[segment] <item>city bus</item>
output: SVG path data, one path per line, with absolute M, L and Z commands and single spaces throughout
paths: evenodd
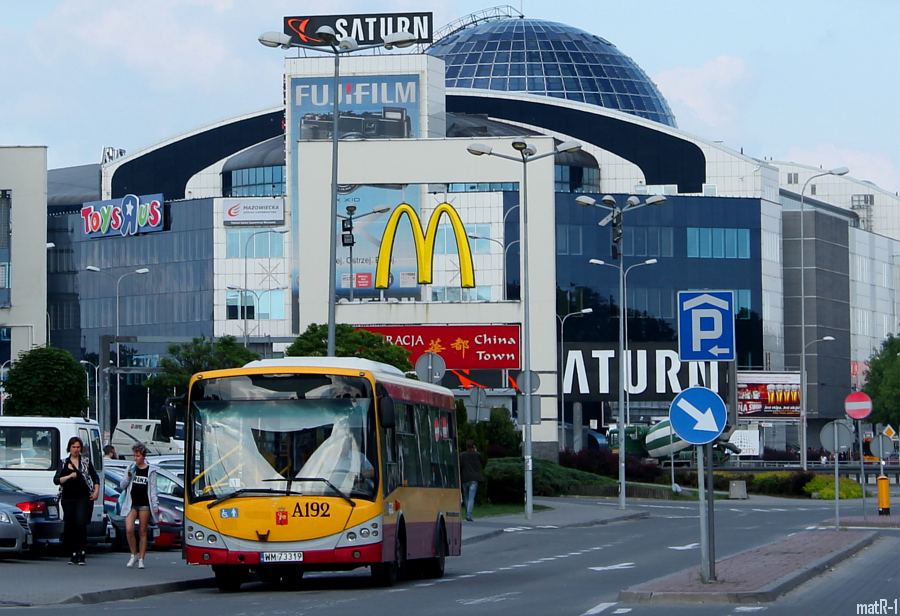
M 185 556 L 188 564 L 211 565 L 220 591 L 237 591 L 254 571 L 263 582 L 294 582 L 307 571 L 344 571 L 368 566 L 376 582 L 387 587 L 406 577 L 442 578 L 446 557 L 461 554 L 461 515 L 454 398 L 447 388 L 410 379 L 392 365 L 356 358 L 288 357 L 250 362 L 242 368 L 196 373 L 190 381 L 185 424 Z

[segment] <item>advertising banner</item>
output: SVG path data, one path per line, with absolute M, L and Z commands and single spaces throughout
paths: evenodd
M 224 226 L 250 226 L 273 225 L 283 225 L 285 220 L 284 211 L 284 198 L 245 198 L 241 199 L 224 199 L 223 208 Z
M 164 201 L 162 193 L 141 196 L 131 195 L 116 199 L 84 203 L 81 210 L 84 236 L 90 238 L 123 236 L 162 231 L 164 227 Z
M 740 456 L 760 456 L 760 435 L 758 429 L 746 429 L 744 430 L 734 430 L 730 437 L 729 442 L 741 449 Z
M 359 328 L 384 335 L 391 343 L 405 348 L 411 351 L 410 362 L 414 364 L 419 357 L 425 353 L 431 352 L 442 356 L 449 370 L 516 369 L 520 368 L 520 329 L 518 325 L 482 325 L 442 326 L 367 326 Z
M 331 27 L 339 39 L 347 37 L 354 38 L 360 46 L 381 44 L 386 36 L 395 32 L 405 31 L 413 35 L 415 43 L 430 43 L 433 39 L 433 15 L 429 12 L 423 13 L 396 13 L 339 15 L 293 16 L 284 17 L 284 33 L 290 36 L 293 44 L 307 46 L 330 46 L 327 42 L 319 38 L 316 33 L 321 26 Z
M 800 418 L 801 381 L 799 372 L 738 371 L 737 376 L 738 400 L 738 416 L 746 419 L 761 418 L 773 418 L 796 419 Z

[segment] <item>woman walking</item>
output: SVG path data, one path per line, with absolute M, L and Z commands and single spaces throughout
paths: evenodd
M 87 528 L 90 522 L 93 508 L 93 502 L 99 497 L 100 481 L 97 473 L 89 458 L 83 454 L 84 443 L 79 437 L 74 436 L 69 439 L 67 446 L 69 456 L 61 461 L 53 480 L 54 484 L 62 486 L 60 498 L 64 520 L 64 531 L 63 538 L 66 548 L 72 554 L 68 565 L 85 565 L 85 551 L 87 540 Z
M 132 446 L 134 463 L 129 469 L 120 485 L 125 494 L 120 513 L 125 517 L 126 534 L 131 556 L 125 567 L 131 568 L 137 563 L 137 569 L 145 569 L 144 559 L 147 547 L 147 535 L 151 517 L 154 523 L 158 522 L 159 509 L 156 470 L 145 460 L 148 450 L 144 444 L 138 443 Z M 140 544 L 136 545 L 134 530 L 135 520 L 139 520 Z

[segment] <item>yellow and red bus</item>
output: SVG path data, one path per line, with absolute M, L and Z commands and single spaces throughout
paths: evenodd
M 254 570 L 264 582 L 299 580 L 306 571 L 347 570 L 368 566 L 377 582 L 388 587 L 406 576 L 442 578 L 446 556 L 461 554 L 461 530 L 458 454 L 453 394 L 446 388 L 406 378 L 400 370 L 388 365 L 357 358 L 291 357 L 252 362 L 241 368 L 196 373 L 190 383 L 185 429 L 185 553 L 188 564 L 212 565 L 219 589 L 236 592 Z

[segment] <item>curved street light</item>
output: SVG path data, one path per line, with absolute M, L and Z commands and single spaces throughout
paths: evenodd
M 582 316 L 593 313 L 593 309 L 589 307 L 562 316 L 556 315 L 557 320 L 560 322 L 559 364 L 558 380 L 560 387 L 560 401 L 559 420 L 561 425 L 564 425 L 564 410 L 565 388 L 564 380 L 565 376 L 564 347 L 564 330 L 565 322 L 569 317 L 576 316 Z M 575 433 L 575 425 L 573 419 L 573 449 L 576 453 L 581 450 L 581 442 L 576 443 L 574 439 Z M 580 435 L 581 430 L 579 425 L 578 434 Z
M 576 141 L 566 141 L 556 146 L 552 151 L 538 155 L 535 146 L 528 144 L 521 138 L 512 140 L 511 147 L 518 152 L 519 156 L 513 156 L 494 152 L 491 147 L 478 143 L 469 144 L 467 152 L 476 156 L 489 155 L 523 164 L 523 179 L 519 189 L 521 210 L 520 223 L 520 231 L 522 263 L 521 290 L 521 300 L 523 304 L 523 338 L 524 414 L 525 424 L 523 430 L 525 434 L 524 461 L 524 473 L 526 498 L 525 509 L 525 518 L 531 520 L 533 513 L 532 418 L 532 384 L 530 336 L 530 284 L 528 279 L 529 269 L 529 256 L 527 230 L 528 206 L 527 208 L 528 163 L 560 153 L 580 151 L 582 145 Z
M 245 294 L 248 290 L 248 260 L 249 244 L 251 239 L 255 236 L 262 234 L 275 233 L 283 235 L 289 231 L 289 227 L 281 226 L 261 230 L 251 233 L 245 242 L 243 257 L 244 261 L 243 284 L 241 291 L 241 306 L 243 315 L 243 343 L 246 348 L 249 348 L 248 324 L 248 316 L 247 318 L 248 307 Z
M 625 457 L 625 388 L 625 319 L 625 270 L 623 266 L 624 255 L 618 249 L 619 291 L 620 312 L 619 327 L 619 379 L 618 404 L 619 444 L 619 508 L 624 509 L 626 504 Z M 650 205 L 662 205 L 668 200 L 662 195 L 649 196 L 643 204 L 637 196 L 627 197 L 625 207 L 619 207 L 615 198 L 609 195 L 604 196 L 600 203 L 585 194 L 576 198 L 576 203 L 588 207 L 598 207 L 611 212 L 597 224 L 604 226 L 610 222 L 613 222 L 613 240 L 616 247 L 621 245 L 624 220 L 623 214 Z M 589 263 L 597 265 L 609 265 L 601 260 L 593 259 Z
M 804 345 L 801 358 L 801 394 L 800 421 L 801 425 L 800 434 L 801 464 L 804 470 L 808 470 L 807 439 L 808 405 L 807 397 L 808 383 L 807 369 L 805 360 L 808 348 L 813 345 L 819 342 L 828 342 L 836 340 L 831 336 L 826 336 L 809 342 Z
M 324 25 L 317 29 L 316 34 L 319 39 L 325 41 L 334 57 L 334 71 L 332 125 L 332 159 L 330 219 L 332 226 L 338 217 L 337 205 L 338 199 L 338 160 L 339 126 L 340 57 L 344 54 L 360 50 L 376 49 L 381 47 L 388 49 L 409 47 L 415 43 L 415 36 L 406 31 L 398 31 L 384 37 L 382 43 L 361 46 L 351 37 L 339 38 L 332 27 Z M 336 276 L 336 236 L 333 225 L 329 232 L 329 263 L 327 349 L 327 356 L 331 357 L 335 356 Z M 317 51 L 329 51 L 329 49 L 295 43 L 289 35 L 279 32 L 266 32 L 259 37 L 259 42 L 267 47 L 287 49 L 293 47 Z

